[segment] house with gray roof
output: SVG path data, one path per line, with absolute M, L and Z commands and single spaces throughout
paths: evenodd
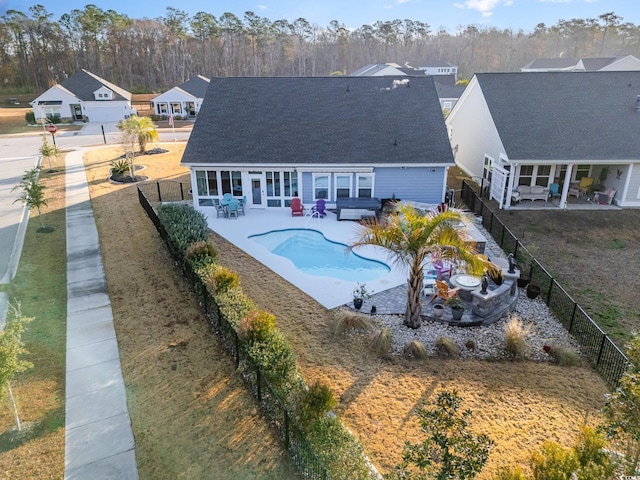
M 207 207 L 227 193 L 240 197 L 246 196 L 248 209 L 288 208 L 292 198 L 299 197 L 307 205 L 323 198 L 331 208 L 339 198 L 395 198 L 433 204 L 439 204 L 445 196 L 447 171 L 454 163 L 433 79 L 429 77 L 344 77 L 215 78 L 211 81 L 185 150 L 181 163 L 190 169 L 195 207 Z
M 479 182 L 490 184 L 490 194 L 504 209 L 511 206 L 514 191 L 520 186 L 538 186 L 548 189 L 553 182 L 559 185 L 559 208 L 566 208 L 570 187 L 584 177 L 600 180 L 602 186 L 616 191 L 613 203 L 621 207 L 640 207 L 640 85 L 640 71 L 598 71 L 581 73 L 484 73 L 475 75 L 447 118 L 446 123 L 457 165 Z
M 521 72 L 574 72 L 597 71 L 621 71 L 640 70 L 640 60 L 632 55 L 626 55 L 622 56 L 587 58 L 578 59 L 566 58 L 541 58 L 533 61 L 521 68 Z
M 135 113 L 131 105 L 131 93 L 83 69 L 70 76 L 59 84 L 53 86 L 35 99 L 30 103 L 34 110 L 36 120 L 43 118 L 57 118 L 70 121 L 80 121 L 96 123 L 116 122 L 128 118 Z
M 179 116 L 183 118 L 191 118 L 195 117 L 200 109 L 201 105 L 210 82 L 209 78 L 199 75 L 188 80 L 180 85 L 176 86 L 156 97 L 152 101 L 153 107 L 155 114 L 162 116 L 168 116 L 172 114 L 174 117 Z

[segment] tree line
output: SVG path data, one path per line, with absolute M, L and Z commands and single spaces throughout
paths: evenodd
M 454 34 L 440 27 L 436 32 L 427 21 L 407 20 L 378 21 L 352 30 L 336 19 L 323 28 L 300 17 L 292 22 L 285 20 L 271 20 L 247 10 L 241 17 L 227 11 L 218 17 L 203 11 L 190 16 L 185 12 L 169 6 L 163 17 L 134 19 L 113 10 L 104 10 L 91 4 L 62 15 L 57 21 L 42 5 L 31 6 L 26 13 L 10 9 L 0 19 L 0 78 L 5 91 L 39 93 L 83 68 L 134 93 L 160 92 L 200 74 L 210 77 L 221 76 L 324 76 L 350 73 L 367 64 L 391 62 L 419 66 L 435 61 L 445 61 L 457 66 L 460 78 L 469 78 L 476 72 L 515 71 L 536 58 L 563 56 L 577 58 L 633 54 L 640 57 L 640 28 L 612 12 L 600 15 L 596 18 L 560 20 L 551 27 L 539 22 L 531 32 L 472 25 L 459 27 Z

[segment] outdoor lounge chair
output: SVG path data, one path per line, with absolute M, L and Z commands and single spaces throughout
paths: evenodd
M 225 217 L 226 215 L 225 207 L 220 203 L 219 199 L 213 199 L 213 203 L 215 208 L 216 208 L 217 218 L 221 216 Z
M 238 218 L 238 207 L 239 203 L 238 200 L 234 199 L 226 206 L 227 212 L 227 216 L 229 219 L 234 216 L 237 220 Z
M 436 285 L 435 292 L 430 301 L 431 304 L 436 298 L 440 297 L 447 303 L 454 297 L 457 295 L 460 289 L 456 287 L 457 288 L 449 288 L 448 284 L 440 280 L 436 280 L 435 283 Z
M 614 197 L 617 191 L 617 190 L 612 188 L 608 188 L 601 192 L 594 192 L 594 203 L 611 205 Z
M 559 191 L 559 184 L 557 183 L 551 183 L 549 186 L 549 191 L 552 198 L 555 197 L 557 197 L 561 195 Z
M 316 201 L 316 205 L 312 207 L 312 217 L 314 214 L 320 218 L 323 218 L 326 214 L 325 207 L 326 209 L 325 200 L 323 199 L 319 199 Z
M 292 217 L 293 216 L 303 216 L 304 214 L 304 207 L 301 202 L 300 198 L 296 197 L 292 199 L 290 204 Z

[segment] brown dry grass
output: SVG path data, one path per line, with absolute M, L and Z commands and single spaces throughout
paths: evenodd
M 138 203 L 136 185 L 114 185 L 107 181 L 109 162 L 121 153 L 116 147 L 90 152 L 86 158 L 87 173 L 112 305 L 136 446 L 136 454 L 141 478 L 200 478 L 277 479 L 294 477 L 289 462 L 269 426 L 260 416 L 255 402 L 236 373 L 233 362 L 223 349 L 201 314 L 194 297 L 176 269 L 155 229 Z M 172 153 L 137 160 L 146 167 L 144 174 L 154 179 L 188 179 L 187 171 L 179 166 L 179 157 Z

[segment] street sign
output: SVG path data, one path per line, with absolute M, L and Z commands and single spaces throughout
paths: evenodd
M 47 126 L 48 130 L 51 134 L 55 134 L 57 130 L 56 126 L 53 124 L 51 124 Z

